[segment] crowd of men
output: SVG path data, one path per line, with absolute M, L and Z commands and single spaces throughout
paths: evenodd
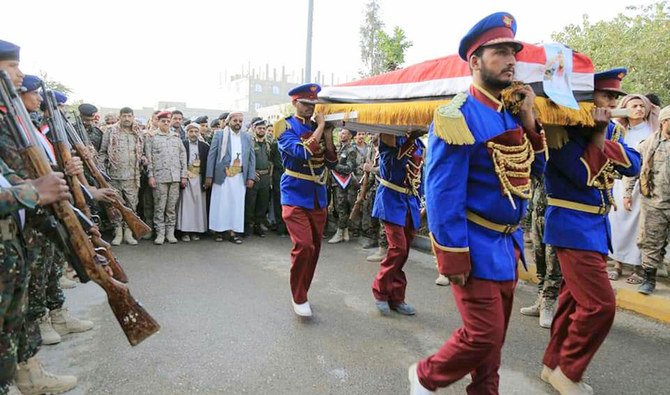
M 517 22 L 506 12 L 484 17 L 462 40 L 458 55 L 469 64 L 474 84 L 436 114 L 426 142 L 420 129 L 404 135 L 374 134 L 334 127 L 315 111 L 320 86 L 304 84 L 288 92 L 296 113 L 272 125 L 258 117 L 246 123 L 241 112 L 224 113 L 210 122 L 205 115 L 186 120 L 180 110 L 157 110 L 145 126 L 137 121 L 130 107 L 102 118 L 94 105 L 86 103 L 77 107 L 95 165 L 107 175 L 111 189 L 96 184 L 78 156 L 63 161 L 54 150 L 54 132 L 46 121 L 55 115 L 43 104 L 47 94 L 63 107 L 68 98 L 60 92 L 45 92 L 41 79 L 19 71 L 19 47 L 0 40 L 0 69 L 8 74 L 37 132 L 37 143 L 56 172 L 35 178 L 12 132 L 8 102 L 3 104 L 0 126 L 1 214 L 3 260 L 0 307 L 0 394 L 8 392 L 11 382 L 24 394 L 61 393 L 76 386 L 77 378 L 47 373 L 36 355 L 42 345 L 59 343 L 62 335 L 90 330 L 94 323 L 73 317 L 64 306 L 63 287 L 74 286 L 64 273 L 69 261 L 45 225 L 54 220 L 46 205 L 72 199 L 64 175 L 80 179 L 91 198 L 86 208 L 102 219 L 87 231 L 96 238 L 109 227 L 112 245 L 138 245 L 136 232 L 123 217 L 105 209 L 118 196 L 152 228 L 143 237 L 158 245 L 196 241 L 204 236 L 241 245 L 248 236 L 265 237 L 269 229 L 292 239 L 290 282 L 293 310 L 299 317 L 313 316 L 308 296 L 326 226 L 334 228 L 328 244 L 345 243 L 357 238 L 364 248 L 379 248 L 367 260 L 381 263 L 371 289 L 379 313 L 415 315 L 416 309 L 404 299 L 407 283 L 403 270 L 412 240 L 423 222 L 421 209 L 424 205 L 441 285 L 450 284 L 464 323 L 436 353 L 409 367 L 412 394 L 430 393 L 471 373 L 470 393 L 497 393 L 501 351 L 511 313 L 519 260 L 524 260 L 521 223 L 530 197 L 533 247 L 540 285 L 536 303 L 520 310 L 523 315 L 539 316 L 539 325 L 551 328 L 551 339 L 543 359 L 542 378 L 563 394 L 591 394 L 593 389 L 581 380 L 584 371 L 607 335 L 615 314 L 614 295 L 609 280 L 618 280 L 624 263 L 641 266 L 628 279 L 644 294 L 653 294 L 668 238 L 669 173 L 666 142 L 670 141 L 670 110 L 644 95 L 627 95 L 621 89 L 625 68 L 595 74 L 593 128 L 567 126 L 565 145 L 548 149 L 545 134 L 533 111 L 535 95 L 529 86 L 521 87 L 518 111 L 512 115 L 500 98 L 512 82 L 515 56 L 524 46 L 514 38 Z M 619 106 L 631 110 L 621 123 L 612 122 L 611 110 Z M 613 272 L 606 273 L 610 236 L 616 265 Z M 109 262 L 101 264 L 110 275 L 115 274 Z

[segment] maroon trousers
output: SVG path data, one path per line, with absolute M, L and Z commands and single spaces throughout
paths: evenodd
M 307 294 L 313 278 L 319 255 L 327 213 L 327 209 L 307 209 L 300 207 L 283 205 L 282 210 L 282 216 L 293 244 L 291 255 L 290 284 L 294 302 L 300 304 L 307 302 Z
M 425 388 L 434 391 L 438 388 L 450 385 L 470 373 L 473 382 L 466 388 L 467 394 L 498 394 L 499 378 L 498 372 L 501 362 L 501 351 L 505 338 L 513 305 L 514 293 L 517 281 L 493 281 L 474 278 L 469 278 L 464 286 L 452 285 L 451 289 L 463 322 L 463 327 L 457 329 L 435 354 L 419 362 L 417 369 L 419 381 Z M 520 251 L 515 249 L 515 261 L 519 261 Z
M 388 301 L 391 306 L 395 306 L 405 301 L 405 293 L 407 282 L 405 274 L 402 269 L 408 258 L 411 243 L 415 235 L 415 231 L 412 222 L 411 214 L 408 214 L 405 227 L 383 221 L 383 224 L 388 243 L 388 248 L 386 257 L 380 263 L 380 270 L 374 280 L 372 286 L 372 291 L 375 299 L 381 301 Z
M 606 256 L 597 252 L 591 251 L 556 248 L 557 255 L 563 274 L 563 282 L 560 287 L 557 310 L 551 328 L 551 338 L 544 355 L 543 363 L 554 370 L 558 365 L 568 378 L 576 382 L 581 381 L 584 371 L 606 337 L 613 323 L 616 309 L 615 296 L 606 271 Z

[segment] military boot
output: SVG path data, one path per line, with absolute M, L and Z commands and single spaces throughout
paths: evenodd
M 174 227 L 171 227 L 167 229 L 166 234 L 166 239 L 170 244 L 174 244 L 178 242 L 174 234 Z
M 381 262 L 386 256 L 387 252 L 387 248 L 383 247 L 380 246 L 377 251 L 372 255 L 367 257 L 365 261 L 372 262 Z
M 152 232 L 149 232 L 143 236 L 142 239 L 143 240 L 151 240 L 153 236 Z
M 62 289 L 71 289 L 76 287 L 77 285 L 78 284 L 74 281 L 70 279 L 64 274 L 59 278 L 59 284 Z
M 539 319 L 539 325 L 543 328 L 551 328 L 552 323 L 554 318 L 556 305 L 556 299 L 553 298 L 543 297 L 540 304 Z
M 93 322 L 86 320 L 81 320 L 71 315 L 67 309 L 68 308 L 61 308 L 50 311 L 50 316 L 53 328 L 62 336 L 69 333 L 78 333 L 87 331 L 93 328 Z
M 123 237 L 123 229 L 121 226 L 117 226 L 116 228 L 115 226 L 115 234 L 114 239 L 113 239 L 111 244 L 115 246 L 117 246 L 121 244 Z
M 343 229 L 340 229 L 338 228 L 335 234 L 328 242 L 330 244 L 335 244 L 339 243 L 343 241 Z
M 378 247 L 378 243 L 377 240 L 371 238 L 365 237 L 363 238 L 362 239 L 361 244 L 363 249 L 369 249 L 373 248 Z
M 165 236 L 164 231 L 157 231 L 157 235 L 154 241 L 154 244 L 157 245 L 163 245 L 165 240 Z
M 124 239 L 127 244 L 132 245 L 137 245 L 138 243 L 133 236 L 132 231 L 128 228 L 127 227 L 124 231 Z
M 640 284 L 637 290 L 640 294 L 649 295 L 653 293 L 655 289 L 656 285 L 656 281 L 657 269 L 655 268 L 644 268 L 644 280 L 642 284 Z
M 31 357 L 26 362 L 18 363 L 14 379 L 17 387 L 23 395 L 59 394 L 73 389 L 77 384 L 77 379 L 73 376 L 60 376 L 54 375 L 45 371 L 43 365 L 37 357 Z
M 345 242 L 349 242 L 350 240 L 350 236 L 348 227 L 343 230 L 343 241 Z
M 52 325 L 49 314 L 46 314 L 38 320 L 38 324 L 43 345 L 51 345 L 56 344 L 61 342 L 61 338 L 60 334 L 56 331 Z
M 527 307 L 521 307 L 520 312 L 522 315 L 538 317 L 540 316 L 540 306 L 542 299 L 541 293 L 540 295 L 539 293 L 536 299 L 532 305 Z

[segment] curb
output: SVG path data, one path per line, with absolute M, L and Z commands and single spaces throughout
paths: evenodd
M 623 288 L 619 289 L 615 289 L 617 307 L 637 313 L 660 321 L 666 323 L 670 323 L 670 298 L 652 295 L 648 296 L 643 295 L 633 290 Z M 536 266 L 533 264 L 528 264 L 527 271 L 520 263 L 518 266 L 518 279 L 534 284 L 538 283 L 536 272 Z M 431 242 L 429 238 L 425 236 L 417 235 L 412 242 L 412 248 L 428 254 L 432 254 Z

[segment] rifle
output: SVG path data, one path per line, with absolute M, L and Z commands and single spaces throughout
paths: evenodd
M 82 141 L 79 134 L 86 133 L 82 123 L 78 133 L 72 125 L 66 122 L 65 129 L 68 136 L 73 143 L 75 150 L 81 158 L 95 180 L 99 188 L 111 188 L 107 176 L 101 172 L 91 155 L 89 147 Z M 118 195 L 111 203 L 111 207 L 107 205 L 107 212 L 110 219 L 117 218 L 119 212 L 123 219 L 136 238 L 141 238 L 151 232 L 151 228 L 139 218 L 133 210 L 125 206 Z
M 368 183 L 370 172 L 366 171 L 363 176 L 360 183 L 360 188 L 355 202 L 350 213 L 349 220 L 353 220 L 360 215 L 361 207 L 362 203 L 366 198 L 369 183 Z
M 96 253 L 93 245 L 89 239 L 69 202 L 62 201 L 54 203 L 51 207 L 60 221 L 66 228 L 72 245 L 76 253 L 90 278 L 100 285 L 107 294 L 109 304 L 115 316 L 131 345 L 136 345 L 159 330 L 160 326 L 139 303 L 131 295 L 126 285 L 111 278 L 100 264 L 104 262 L 104 258 Z M 19 147 L 33 178 L 37 178 L 52 172 L 49 162 L 44 151 L 37 141 L 37 133 L 21 100 L 11 80 L 3 69 L 0 73 L 0 99 L 6 108 L 9 130 Z
M 65 164 L 69 162 L 72 157 L 71 152 L 71 147 L 65 133 L 65 127 L 68 122 L 57 107 L 55 97 L 53 92 L 48 90 L 44 82 L 42 82 L 42 89 L 45 94 L 45 102 L 47 110 L 45 113 L 47 123 L 51 132 L 51 137 L 56 153 L 57 159 L 62 169 L 65 168 Z M 128 277 L 120 264 L 111 252 L 109 244 L 103 240 L 98 236 L 92 235 L 91 240 L 95 247 L 96 252 L 105 257 L 114 275 L 115 279 L 124 283 L 128 283 Z M 66 176 L 76 207 L 82 212 L 85 217 L 92 218 L 91 212 L 84 194 L 82 185 L 79 179 L 75 176 Z

